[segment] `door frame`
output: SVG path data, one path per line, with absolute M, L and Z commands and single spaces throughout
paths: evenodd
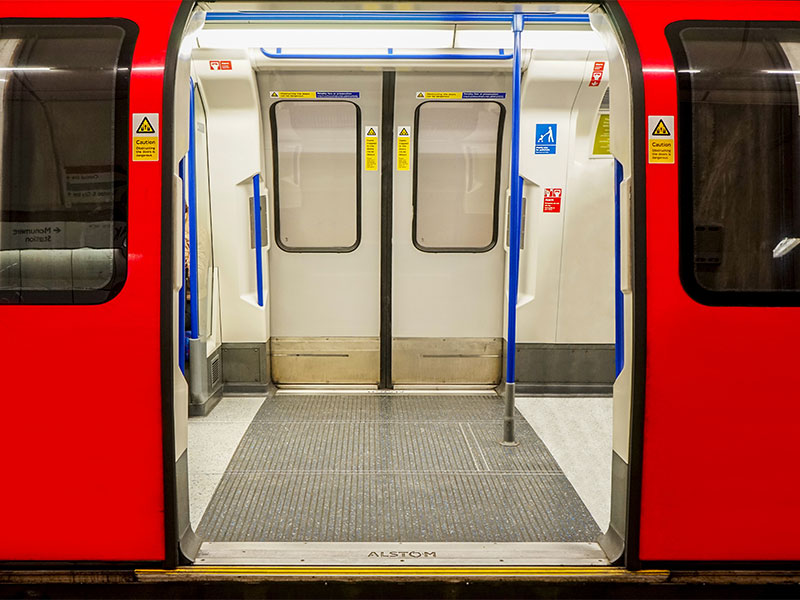
M 633 352 L 630 358 L 633 368 L 630 407 L 629 461 L 624 471 L 614 476 L 617 483 L 612 489 L 612 520 L 619 528 L 601 544 L 613 563 L 634 570 L 641 568 L 639 545 L 643 446 L 647 307 L 646 287 L 645 138 L 644 76 L 637 41 L 619 0 L 600 0 L 599 4 L 616 33 L 622 56 L 627 60 L 631 94 L 633 160 L 632 213 L 632 269 L 633 311 L 631 336 Z M 185 529 L 178 524 L 188 521 L 188 506 L 184 520 L 178 505 L 188 501 L 188 472 L 177 473 L 174 454 L 175 426 L 172 370 L 173 328 L 170 293 L 171 280 L 172 212 L 168 202 L 162 202 L 162 244 L 161 341 L 165 514 L 165 565 L 169 568 L 192 563 L 196 540 L 190 525 Z M 174 139 L 175 131 L 175 81 L 179 47 L 195 1 L 181 0 L 182 4 L 174 23 L 168 47 L 164 77 L 164 140 Z M 384 130 L 387 119 L 382 119 L 381 163 L 382 169 L 381 184 L 382 198 L 387 187 L 391 199 L 393 175 L 394 118 L 389 132 Z M 381 387 L 385 386 L 384 375 L 391 370 L 391 336 L 383 336 L 384 328 L 391 330 L 391 303 L 387 312 L 381 300 L 381 361 L 389 359 L 389 371 L 381 365 Z M 162 198 L 170 198 L 172 194 L 172 146 L 164 144 L 162 167 Z M 391 271 L 392 254 L 381 251 L 381 297 L 392 291 L 384 285 L 386 261 Z M 382 200 L 381 240 L 392 234 L 393 215 L 384 213 Z M 384 80 L 384 99 L 395 96 L 386 94 L 389 84 Z M 580 3 L 580 0 L 560 0 L 563 4 Z M 383 350 L 383 343 L 389 343 L 388 353 Z

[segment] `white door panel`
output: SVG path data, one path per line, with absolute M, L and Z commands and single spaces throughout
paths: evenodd
M 504 268 L 502 200 L 507 186 L 511 78 L 507 73 L 486 71 L 471 73 L 397 73 L 395 127 L 411 126 L 411 169 L 394 171 L 393 295 L 393 378 L 396 383 L 492 383 L 500 380 L 500 340 L 503 334 Z M 462 92 L 503 92 L 506 97 L 475 101 L 458 98 Z M 500 157 L 492 157 L 489 148 L 497 149 L 500 122 L 502 129 Z M 414 171 L 417 175 L 417 224 L 414 220 Z M 487 215 L 487 199 L 492 215 Z M 487 216 L 492 226 L 486 227 Z
M 264 118 L 264 136 L 269 176 L 265 184 L 270 187 L 271 207 L 271 234 L 278 237 L 269 252 L 270 288 L 273 292 L 271 318 L 273 354 L 273 376 L 278 383 L 369 383 L 378 381 L 380 214 L 380 172 L 364 170 L 364 125 L 380 127 L 381 97 L 381 74 L 320 72 L 286 73 L 271 71 L 257 74 Z M 311 98 L 271 98 L 271 92 L 358 92 L 358 97 L 319 100 Z M 360 179 L 360 214 L 356 207 L 359 189 L 356 168 Z M 355 228 L 356 218 L 360 218 L 360 228 Z M 280 147 L 276 162 L 275 147 Z

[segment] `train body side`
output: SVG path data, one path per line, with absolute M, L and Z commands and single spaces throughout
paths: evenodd
M 161 161 L 134 162 L 129 159 L 127 279 L 117 296 L 104 304 L 64 306 L 30 305 L 4 306 L 0 312 L 2 382 L 0 430 L 0 455 L 4 456 L 2 474 L 0 560 L 29 561 L 162 561 L 165 555 L 160 336 L 161 248 Z M 127 19 L 138 27 L 131 72 L 129 113 L 162 113 L 163 74 L 168 41 L 180 2 L 1 2 L 0 19 Z
M 800 534 L 800 525 L 793 517 L 800 505 L 800 486 L 795 475 L 800 458 L 800 447 L 796 444 L 800 412 L 796 341 L 800 335 L 800 310 L 791 307 L 705 306 L 690 298 L 679 280 L 678 178 L 681 145 L 679 139 L 676 164 L 646 164 L 646 280 L 647 296 L 646 371 L 645 378 L 640 558 L 645 561 L 750 561 L 797 560 L 800 556 L 795 540 Z M 635 37 L 644 69 L 644 116 L 677 116 L 678 98 L 672 54 L 664 30 L 671 23 L 684 20 L 743 21 L 794 21 L 800 14 L 800 2 L 670 2 L 621 1 Z

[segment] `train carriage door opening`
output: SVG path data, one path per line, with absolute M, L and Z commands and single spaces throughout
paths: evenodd
M 199 149 L 206 143 L 211 218 L 202 217 L 200 227 L 212 228 L 213 264 L 218 269 L 223 397 L 210 415 L 190 418 L 189 471 L 192 522 L 203 541 L 197 559 L 207 564 L 353 562 L 383 565 L 411 539 L 438 564 L 607 564 L 620 545 L 601 546 L 597 538 L 608 530 L 611 499 L 612 384 L 614 380 L 614 157 L 628 167 L 626 128 L 614 140 L 608 130 L 628 116 L 614 109 L 629 102 L 625 83 L 608 92 L 612 61 L 601 36 L 617 44 L 597 6 L 566 4 L 554 13 L 468 12 L 269 9 L 240 12 L 236 3 L 203 4 L 207 14 L 191 56 L 207 130 L 194 141 Z M 509 356 L 518 357 L 516 420 L 520 446 L 504 445 L 503 365 Z M 519 299 L 512 300 L 514 237 L 520 231 Z M 509 347 L 511 314 L 517 315 L 516 346 Z M 255 386 L 239 387 L 246 362 Z M 512 212 L 511 183 L 522 193 Z M 381 544 L 377 552 L 363 552 L 366 542 Z M 615 486 L 616 502 L 623 505 L 625 490 Z

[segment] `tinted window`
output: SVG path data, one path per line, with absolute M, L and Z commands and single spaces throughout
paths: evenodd
M 59 25 L 49 23 L 21 24 L 8 21 L 0 24 L 0 249 L 0 303 L 92 304 L 106 301 L 120 290 L 126 277 L 127 245 L 128 91 L 135 28 L 129 24 L 60 21 Z
M 413 240 L 416 247 L 425 251 L 454 251 L 473 252 L 490 250 L 496 242 L 501 138 L 504 108 L 495 102 L 437 102 L 422 103 L 417 107 L 415 117 L 414 216 Z
M 770 292 L 797 290 L 800 283 L 800 230 L 800 146 L 798 91 L 800 84 L 800 30 L 746 23 L 709 26 L 705 24 L 678 24 L 668 30 L 678 72 L 679 100 L 679 147 L 681 243 L 681 275 L 685 288 L 698 300 L 714 304 L 775 302 L 768 298 Z
M 338 252 L 354 250 L 358 245 L 360 234 L 360 148 L 359 143 L 360 117 L 359 107 L 350 102 L 328 101 L 280 101 L 271 106 L 273 141 L 275 202 L 276 212 L 275 234 L 278 245 L 285 251 L 318 251 Z

